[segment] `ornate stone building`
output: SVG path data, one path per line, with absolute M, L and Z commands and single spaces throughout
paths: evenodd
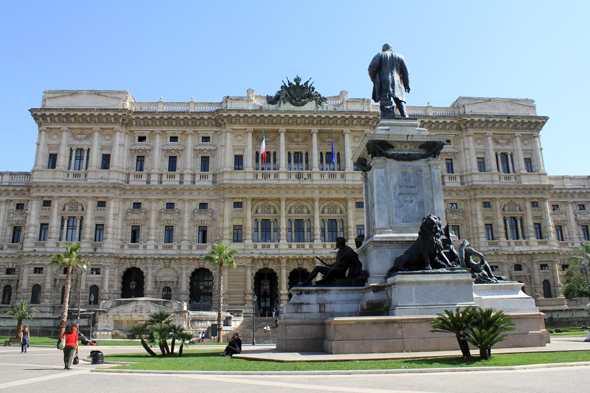
M 317 107 L 314 101 L 298 108 L 288 103 L 272 105 L 249 89 L 246 97 L 225 97 L 221 103 L 139 103 L 126 91 L 45 91 L 41 107 L 30 110 L 40 130 L 32 173 L 0 173 L 0 288 L 3 292 L 2 304 L 25 299 L 37 305 L 46 317 L 58 316 L 65 279 L 64 272 L 46 264 L 54 253 L 63 252 L 63 244 L 81 242 L 83 257 L 92 262 L 92 269 L 74 280 L 72 304 L 77 307 L 78 289 L 81 284 L 83 306 L 125 298 L 146 296 L 187 302 L 192 311 L 211 309 L 215 303 L 218 270 L 202 260 L 212 243 L 225 243 L 238 250 L 236 270 L 226 269 L 225 308 L 251 313 L 254 292 L 262 314 L 288 301 L 288 289 L 302 280 L 316 264 L 315 255 L 330 263 L 334 256 L 333 240 L 343 235 L 352 247 L 356 235 L 364 233 L 361 173 L 351 159 L 364 133 L 370 133 L 379 122 L 379 110 L 366 99 L 349 99 L 345 91 Z M 419 118 L 422 126 L 448 142 L 441 155 L 446 217 L 456 234 L 484 253 L 494 271 L 525 284 L 525 291 L 547 309 L 567 309 L 568 303 L 559 295 L 571 248 L 589 239 L 590 177 L 549 177 L 544 168 L 539 135 L 548 118 L 537 114 L 534 101 L 526 99 L 459 98 L 449 107 L 408 107 L 410 115 Z M 263 129 L 267 153 L 263 163 L 260 151 Z

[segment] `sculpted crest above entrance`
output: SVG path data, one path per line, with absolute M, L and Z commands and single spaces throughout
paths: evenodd
M 327 102 L 326 98 L 317 92 L 313 86 L 313 81 L 310 85 L 311 78 L 302 85 L 300 84 L 301 80 L 300 76 L 296 76 L 294 85 L 287 77 L 287 85 L 283 80 L 283 84 L 280 89 L 274 96 L 266 96 L 267 102 L 269 104 L 274 105 L 278 103 L 281 104 L 288 102 L 293 105 L 298 107 L 303 106 L 309 102 L 314 101 L 318 107 Z

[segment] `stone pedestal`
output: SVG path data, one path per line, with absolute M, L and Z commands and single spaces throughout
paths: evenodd
M 475 304 L 482 308 L 490 308 L 496 311 L 501 310 L 507 313 L 520 313 L 524 312 L 533 313 L 538 313 L 539 309 L 535 304 L 535 300 L 531 297 L 527 295 L 522 291 L 523 283 L 515 282 L 501 282 L 492 284 L 473 284 L 473 296 Z
M 372 169 L 363 176 L 365 208 L 365 242 L 359 250 L 359 256 L 364 268 L 370 272 L 369 283 L 384 284 L 386 273 L 393 264 L 394 259 L 408 249 L 416 238 L 423 218 L 431 214 L 437 215 L 445 223 L 440 167 L 440 160 L 436 158 L 428 158 L 411 161 L 400 161 L 376 156 L 370 163 Z M 353 157 L 355 161 L 361 158 L 371 159 L 367 152 L 366 144 L 370 141 L 387 141 L 395 147 L 387 152 L 404 153 L 424 153 L 418 146 L 436 139 L 425 129 L 419 128 L 419 121 L 395 119 L 380 120 L 374 132 L 365 136 Z

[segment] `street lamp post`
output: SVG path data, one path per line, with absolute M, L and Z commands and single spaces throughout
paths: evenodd
M 584 275 L 586 279 L 587 283 L 587 287 L 589 295 L 589 303 L 590 301 L 590 281 L 586 264 L 587 263 L 583 260 L 581 261 L 582 265 L 582 272 Z
M 81 304 L 82 294 L 82 274 L 86 271 L 87 267 L 86 263 L 82 265 L 82 270 L 80 273 L 80 278 L 79 276 L 80 282 L 79 288 L 80 286 L 79 294 L 78 315 L 77 322 L 78 327 L 80 323 L 81 308 L 82 302 Z
M 90 339 L 92 339 L 93 321 L 93 311 L 94 299 L 95 299 L 93 294 L 91 294 L 90 297 L 91 308 L 90 325 Z
M 253 296 L 253 307 L 252 322 L 253 320 L 252 326 L 252 330 L 253 336 L 252 341 L 252 345 L 256 345 L 255 332 L 255 325 L 256 307 L 257 297 L 255 293 Z

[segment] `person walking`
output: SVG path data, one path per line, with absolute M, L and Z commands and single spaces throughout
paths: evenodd
M 28 325 L 25 324 L 23 327 L 21 339 L 21 353 L 27 353 L 27 349 L 29 345 L 30 335 Z
M 78 325 L 74 326 L 71 323 L 66 325 L 64 336 L 63 334 L 62 339 L 65 337 L 64 357 L 64 361 L 65 369 L 70 370 L 70 369 L 78 348 Z
M 197 343 L 201 343 L 202 341 L 202 334 L 200 331 L 198 334 L 198 338 Z

